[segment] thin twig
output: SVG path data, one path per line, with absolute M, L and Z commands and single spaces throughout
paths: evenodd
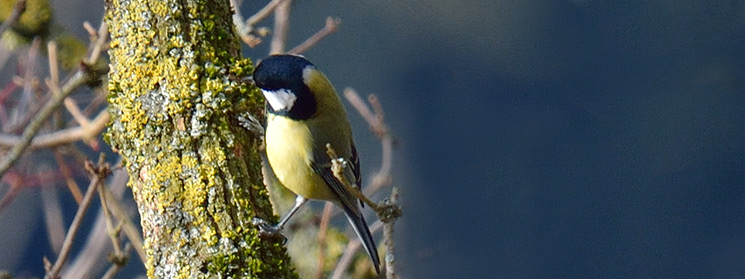
M 374 134 L 381 140 L 382 150 L 382 161 L 380 170 L 374 175 L 369 189 L 374 192 L 382 187 L 391 183 L 391 177 L 394 141 L 384 121 L 384 112 L 381 104 L 378 98 L 372 94 L 368 96 L 369 107 L 353 89 L 347 88 L 344 92 L 345 97 L 352 104 L 368 123 Z M 402 216 L 402 211 L 398 203 L 399 189 L 393 186 L 390 198 L 383 201 L 376 212 L 383 225 L 383 241 L 386 248 L 385 264 L 386 266 L 386 278 L 391 279 L 397 278 L 395 263 L 395 243 L 393 239 L 394 227 L 395 221 Z
M 18 0 L 15 5 L 10 15 L 0 26 L 0 34 L 1 36 L 4 32 L 18 21 L 25 10 L 26 8 L 26 0 Z
M 337 31 L 341 21 L 339 18 L 327 17 L 325 26 L 317 32 L 312 36 L 299 45 L 288 51 L 287 53 L 295 54 L 299 54 L 303 53 L 313 46 L 317 44 L 321 40 L 327 36 Z
M 367 98 L 374 110 L 370 109 L 355 90 L 351 88 L 345 88 L 344 93 L 345 98 L 354 106 L 363 118 L 367 121 L 370 126 L 370 128 L 377 137 L 381 138 L 389 134 L 388 129 L 384 122 L 384 115 L 381 104 L 376 96 L 372 94 Z
M 121 248 L 118 239 L 119 233 L 121 229 L 121 225 L 119 225 L 115 228 L 113 224 L 112 218 L 107 201 L 106 191 L 104 190 L 105 186 L 102 182 L 98 184 L 99 189 L 98 190 L 99 196 L 101 203 L 101 209 L 103 213 L 105 221 L 106 227 L 107 232 L 106 233 L 109 237 L 111 242 L 114 249 L 114 255 L 121 255 Z
M 236 27 L 235 29 L 238 36 L 247 45 L 252 48 L 258 45 L 262 42 L 262 39 L 253 35 L 255 34 L 262 37 L 268 34 L 267 28 L 256 28 L 253 26 L 266 17 L 256 17 L 264 13 L 269 16 L 276 6 L 281 0 L 273 0 L 265 7 L 252 17 L 255 22 L 249 23 L 250 22 L 245 22 L 239 11 L 240 11 L 240 1 L 234 0 L 230 0 L 231 7 L 235 12 L 233 14 L 233 22 Z
M 365 103 L 357 92 L 353 89 L 348 87 L 344 89 L 343 93 L 345 97 L 349 102 L 368 123 L 372 130 L 377 124 L 377 119 L 374 114 L 370 109 Z
M 113 277 L 117 272 L 123 268 L 125 264 L 132 247 L 131 243 L 126 243 L 124 248 L 123 253 L 119 254 L 116 255 L 117 259 L 114 261 L 112 261 L 112 264 L 101 279 L 108 279 L 113 278 Z
M 68 188 L 78 205 L 81 203 L 83 196 L 79 186 L 73 177 L 72 171 L 65 161 L 63 156 L 60 153 L 58 149 L 54 149 L 54 154 L 56 162 L 62 176 L 65 180 Z
M 85 129 L 89 126 L 90 122 L 90 121 L 80 110 L 75 100 L 71 98 L 66 98 L 63 103 L 65 107 L 72 117 L 80 124 L 81 128 Z
M 106 126 L 110 118 L 108 111 L 103 110 L 92 120 L 86 129 L 80 126 L 69 128 L 46 134 L 44 134 L 34 137 L 30 144 L 26 147 L 33 150 L 57 146 L 83 140 L 90 139 L 98 135 Z M 17 146 L 21 144 L 24 139 L 25 138 L 16 136 L 4 134 L 0 134 L 0 146 Z
M 326 252 L 327 234 L 330 218 L 331 220 L 331 214 L 334 208 L 333 203 L 327 202 L 324 207 L 320 222 L 318 231 L 319 245 L 319 257 L 317 266 L 316 279 L 322 279 L 324 274 L 324 265 L 326 258 Z
M 2 178 L 9 186 L 9 190 L 5 194 L 0 201 L 0 213 L 3 213 L 6 208 L 13 202 L 18 194 L 22 189 L 23 182 L 23 178 L 18 173 L 13 172 L 8 175 Z
M 382 150 L 382 158 L 381 167 L 379 171 L 373 175 L 370 185 L 367 190 L 371 192 L 375 192 L 384 186 L 391 184 L 392 180 L 391 173 L 393 162 L 393 149 L 395 140 L 390 133 L 388 128 L 384 121 L 384 114 L 381 103 L 374 94 L 369 95 L 368 100 L 372 109 L 365 103 L 356 91 L 347 87 L 344 91 L 344 96 L 367 122 L 375 135 L 381 140 Z
M 386 248 L 385 264 L 386 268 L 386 278 L 391 279 L 397 278 L 396 270 L 395 265 L 395 243 L 393 239 L 394 227 L 395 220 L 400 216 L 400 209 L 398 214 L 395 218 L 391 218 L 383 223 L 383 241 Z M 398 201 L 398 188 L 394 187 L 393 186 L 390 199 L 388 203 L 397 207 Z
M 132 221 L 124 208 L 121 204 L 118 199 L 114 198 L 108 200 L 108 204 L 114 216 L 119 220 L 123 230 L 125 234 L 129 240 L 133 245 L 140 259 L 143 263 L 147 261 L 146 255 L 144 251 L 144 243 L 142 238 L 141 231 Z M 108 187 L 103 188 L 107 197 L 114 197 L 113 193 L 112 193 Z
M 20 172 L 27 171 L 28 168 L 19 168 L 21 169 L 9 172 L 2 180 L 8 184 L 9 189 L 0 200 L 0 216 L 6 208 L 14 201 L 18 193 L 25 188 L 29 188 L 37 185 L 41 185 L 58 180 L 59 176 L 56 172 L 52 171 L 52 174 L 37 173 L 28 175 L 25 173 L 18 173 Z
M 401 215 L 401 210 L 397 203 L 398 197 L 398 189 L 394 187 L 392 191 L 390 200 L 386 200 L 380 204 L 377 204 L 368 199 L 363 193 L 356 188 L 351 186 L 343 175 L 344 169 L 347 165 L 343 158 L 338 157 L 336 153 L 333 149 L 330 144 L 326 144 L 327 152 L 331 158 L 333 174 L 349 192 L 359 199 L 370 206 L 375 212 L 384 225 L 384 242 L 388 250 L 386 250 L 386 265 L 387 269 L 386 273 L 389 279 L 396 278 L 395 268 L 394 264 L 395 256 L 394 258 L 393 226 L 395 222 Z M 359 242 L 354 248 L 354 250 L 350 251 L 352 244 L 350 243 L 339 265 L 334 273 L 334 279 L 341 274 L 336 272 L 339 270 L 346 270 L 347 262 L 351 256 L 345 257 L 347 253 L 352 254 L 359 246 Z M 344 261 L 344 265 L 341 264 Z
M 59 90 L 59 75 L 56 43 L 54 41 L 50 41 L 47 45 L 48 57 L 50 76 L 46 83 L 50 90 L 54 94 L 58 94 Z
M 83 62 L 88 65 L 92 65 L 96 63 L 101 53 L 104 49 L 108 47 L 107 41 L 109 36 L 108 29 L 106 23 L 102 20 L 97 33 L 95 35 L 91 35 L 91 41 L 95 44 L 88 50 L 88 57 L 83 59 Z M 90 26 L 89 22 L 84 22 L 84 27 L 86 23 L 89 27 Z
M 90 274 L 103 273 L 107 267 L 105 265 L 104 260 L 112 261 L 113 252 L 112 254 L 107 234 L 103 212 L 99 212 L 90 226 L 91 233 L 87 235 L 87 239 L 78 241 L 78 243 L 85 242 L 82 246 L 77 246 L 76 259 L 69 259 L 67 264 L 60 275 L 63 278 L 84 278 Z M 106 187 L 102 187 L 106 193 L 108 205 L 114 217 L 120 222 L 122 229 L 128 240 L 123 242 L 130 242 L 138 252 L 137 256 L 142 255 L 141 262 L 145 263 L 141 229 L 131 222 L 129 218 L 136 210 L 136 209 L 118 204 L 125 201 L 120 200 L 126 190 L 128 177 L 125 170 L 121 168 L 121 160 L 111 166 L 113 171 L 111 177 L 106 179 Z M 128 227 L 132 227 L 131 231 Z M 132 201 L 131 198 L 127 201 Z
M 346 178 L 344 174 L 344 170 L 346 169 L 348 164 L 345 158 L 339 157 L 331 145 L 327 144 L 326 146 L 328 155 L 331 159 L 331 168 L 334 175 L 341 184 L 355 197 L 371 207 L 376 213 L 379 209 L 379 205 L 374 202 L 368 198 L 357 188 L 352 186 Z
M 245 24 L 249 26 L 254 26 L 267 17 L 276 9 L 279 4 L 287 0 L 273 0 L 256 13 L 250 17 L 245 21 Z
M 292 0 L 284 0 L 279 3 L 280 5 L 274 8 L 274 23 L 273 34 L 272 39 L 270 45 L 270 54 L 275 54 L 284 53 L 289 26 L 289 15 L 291 7 Z
M 333 279 L 338 279 L 343 278 L 344 273 L 348 268 L 351 263 L 354 256 L 361 246 L 361 243 L 359 239 L 354 239 L 356 240 L 350 241 L 338 262 L 331 277 Z M 371 233 L 374 233 L 378 231 L 383 227 L 382 222 L 378 221 L 370 226 Z
M 6 110 L 4 109 L 5 101 L 15 90 L 19 88 L 18 84 L 14 82 L 10 82 L 1 90 L 0 91 L 0 124 L 2 124 L 4 128 L 5 127 L 9 121 L 9 117 Z M 1 68 L 3 66 L 1 65 L 0 65 Z
M 88 21 L 84 21 L 83 24 L 83 28 L 88 32 L 91 42 L 95 41 L 95 39 L 92 39 L 97 37 L 97 31 Z
M 108 173 L 108 164 L 103 161 L 103 157 L 99 159 L 99 165 L 94 168 L 90 161 L 86 162 L 86 167 L 91 172 L 92 178 L 82 202 L 68 230 L 59 256 L 51 268 L 46 271 L 45 279 L 57 279 L 59 272 L 66 261 L 79 228 L 92 200 L 93 195 L 98 186 Z
M 251 30 L 249 29 L 252 27 L 247 26 L 244 22 L 243 18 L 240 12 L 240 2 L 236 0 L 231 0 L 229 1 L 231 8 L 234 12 L 232 16 L 232 20 L 235 27 L 235 31 L 239 38 L 240 38 L 247 44 L 252 47 L 252 39 L 249 39 Z
M 18 85 L 22 90 L 20 100 L 15 101 L 17 102 L 13 107 L 15 108 L 9 116 L 9 120 L 7 125 L 3 127 L 3 132 L 8 132 L 17 133 L 22 132 L 24 128 L 28 127 L 28 123 L 35 117 L 38 112 L 43 107 L 39 105 L 30 106 L 26 103 L 31 90 L 27 90 L 27 84 L 26 79 L 15 75 L 12 79 L 12 83 Z M 50 96 L 49 94 L 33 102 L 36 104 L 42 104 L 48 102 Z M 32 76 L 32 80 L 37 77 Z
M 87 78 L 87 67 L 80 67 L 75 73 L 62 87 L 59 94 L 53 95 L 51 99 L 46 103 L 30 123 L 24 131 L 18 144 L 14 145 L 12 149 L 5 155 L 3 160 L 0 164 L 0 177 L 2 177 L 7 171 L 20 157 L 29 145 L 31 145 L 32 141 L 44 122 L 75 89 L 85 83 Z M 92 65 L 98 58 L 108 35 L 108 30 L 103 22 L 99 31 L 99 38 L 91 49 L 89 57 L 83 60 L 89 65 Z

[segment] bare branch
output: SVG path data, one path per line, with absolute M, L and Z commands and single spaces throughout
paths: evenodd
M 255 14 L 247 19 L 244 23 L 249 26 L 254 26 L 267 17 L 277 8 L 279 4 L 286 0 L 273 0 L 269 3 L 263 8 Z
M 107 255 L 116 256 L 111 253 L 110 241 L 109 241 L 105 218 L 103 212 L 98 212 L 96 219 L 89 228 L 91 231 L 87 236 L 85 243 L 77 250 L 75 259 L 68 260 L 69 264 L 67 264 L 60 276 L 63 278 L 84 278 L 88 276 L 102 271 L 104 264 L 102 260 Z M 127 172 L 121 168 L 121 161 L 112 165 L 112 175 L 110 179 L 107 179 L 106 187 L 102 187 L 107 198 L 107 204 L 112 214 L 117 220 L 118 224 L 130 243 L 131 243 L 142 263 L 146 262 L 142 237 L 142 230 L 129 218 L 133 213 L 134 208 L 129 208 L 121 204 L 126 201 L 120 200 L 124 193 L 128 189 L 126 185 L 128 180 Z
M 87 128 L 81 127 L 81 126 L 69 128 L 50 133 L 37 136 L 28 144 L 27 148 L 34 149 L 47 148 L 93 138 L 99 134 L 104 129 L 110 118 L 108 111 L 103 110 L 91 121 Z M 17 146 L 23 143 L 25 139 L 23 136 L 19 137 L 5 134 L 0 134 L 0 146 Z
M 391 175 L 393 156 L 393 150 L 394 140 L 384 122 L 384 112 L 381 104 L 376 96 L 371 94 L 368 98 L 372 110 L 368 107 L 359 95 L 352 88 L 347 88 L 344 92 L 345 97 L 358 111 L 368 123 L 374 134 L 381 140 L 382 150 L 382 157 L 381 168 L 373 177 L 371 185 L 369 189 L 374 192 L 386 185 L 390 184 L 392 180 Z M 386 269 L 386 278 L 391 279 L 397 278 L 395 263 L 395 247 L 393 237 L 395 221 L 402 215 L 402 211 L 398 203 L 398 188 L 393 186 L 390 198 L 383 201 L 376 210 L 377 215 L 383 224 L 384 231 L 383 240 L 386 247 L 386 255 L 385 259 Z
M 292 0 L 282 0 L 278 6 L 274 8 L 274 23 L 273 34 L 272 39 L 270 45 L 270 54 L 275 54 L 284 53 L 289 26 L 289 15 L 291 7 Z
M 95 35 L 91 35 L 91 41 L 95 44 L 89 49 L 87 58 L 88 59 L 84 58 L 83 62 L 89 65 L 94 65 L 99 58 L 102 51 L 103 50 L 108 47 L 107 41 L 109 36 L 108 29 L 106 23 L 102 20 L 97 33 Z M 90 26 L 90 24 L 87 25 Z
M 79 228 L 90 204 L 94 193 L 98 186 L 109 172 L 108 164 L 103 160 L 103 156 L 100 157 L 98 165 L 94 167 L 90 161 L 86 162 L 86 169 L 88 169 L 91 175 L 91 181 L 81 204 L 78 209 L 74 218 L 69 228 L 62 246 L 59 256 L 53 265 L 46 271 L 45 279 L 58 279 L 59 272 L 66 261 Z
M 310 48 L 315 45 L 321 40 L 327 36 L 337 31 L 341 21 L 339 18 L 327 17 L 325 26 L 315 34 L 299 45 L 288 51 L 287 53 L 300 54 L 306 51 Z
M 97 37 L 96 33 L 97 33 L 96 29 L 87 21 L 86 20 L 83 24 L 84 30 L 85 28 L 88 33 L 90 38 L 92 38 Z M 92 40 L 90 41 L 94 41 L 96 40 Z
M 249 19 L 249 21 L 244 21 L 243 18 L 238 11 L 240 10 L 240 3 L 236 0 L 230 0 L 230 3 L 234 11 L 236 11 L 233 15 L 233 22 L 236 27 L 236 32 L 239 38 L 247 45 L 252 48 L 261 43 L 262 39 L 254 35 L 255 34 L 261 37 L 265 36 L 269 33 L 267 28 L 256 28 L 253 26 L 262 20 L 274 11 L 274 8 L 283 0 L 273 0 L 266 6 L 256 14 Z
M 349 181 L 345 178 L 344 171 L 348 165 L 347 161 L 343 158 L 338 156 L 331 145 L 327 144 L 326 146 L 328 155 L 331 159 L 331 168 L 334 175 L 349 192 L 358 199 L 362 201 L 366 204 L 370 206 L 376 212 L 380 210 L 379 206 L 368 198 L 357 188 L 352 186 Z
M 23 153 L 31 144 L 34 138 L 44 122 L 58 107 L 64 100 L 68 96 L 78 87 L 85 83 L 87 74 L 87 67 L 79 67 L 75 73 L 62 87 L 59 94 L 54 94 L 50 99 L 35 116 L 23 133 L 18 143 L 14 145 L 9 152 L 5 155 L 3 160 L 0 164 L 0 177 L 2 177 L 7 171 L 20 157 Z M 89 65 L 96 62 L 99 56 L 107 37 L 108 30 L 103 22 L 99 31 L 99 38 L 91 49 L 89 57 L 83 60 Z
M 9 185 L 9 190 L 5 194 L 0 201 L 0 213 L 2 213 L 12 202 L 21 190 L 22 188 L 23 179 L 19 175 L 15 173 L 11 173 L 11 174 L 3 178 Z
M 36 107 L 36 102 L 33 101 L 35 96 L 35 91 L 38 87 L 38 81 L 35 75 L 35 70 L 37 61 L 37 57 L 41 43 L 41 37 L 35 37 L 32 42 L 27 55 L 23 77 L 18 79 L 23 89 L 21 97 L 21 101 L 22 105 L 15 110 L 13 115 L 16 120 L 14 124 L 20 128 L 24 127 L 27 119 L 32 119 L 23 116 L 31 116 L 31 113 L 27 113 L 29 108 Z M 22 122 L 18 120 L 23 119 Z
M 68 188 L 78 205 L 82 202 L 83 196 L 79 186 L 73 177 L 72 172 L 62 156 L 58 150 L 55 150 L 54 154 L 56 162 L 62 176 L 65 180 Z
M 115 255 L 115 256 L 119 258 L 113 261 L 112 260 L 112 264 L 106 272 L 101 278 L 104 279 L 108 279 L 113 278 L 114 275 L 120 270 L 121 270 L 126 262 L 128 255 L 131 250 L 132 246 L 130 243 L 127 243 L 124 248 L 124 249 L 123 253 Z
M 327 234 L 329 222 L 330 221 L 333 209 L 334 208 L 333 203 L 327 202 L 324 207 L 320 222 L 318 231 L 319 245 L 319 256 L 317 268 L 316 279 L 322 279 L 324 274 L 324 265 L 326 258 L 326 252 Z
M 396 270 L 395 265 L 395 245 L 393 238 L 394 228 L 394 224 L 396 219 L 402 215 L 399 208 L 397 213 L 395 211 L 395 217 L 387 219 L 387 222 L 384 218 L 383 230 L 383 234 L 384 244 L 386 248 L 385 264 L 386 266 L 386 278 L 391 279 L 397 278 Z M 393 187 L 391 194 L 390 200 L 386 201 L 387 204 L 395 206 L 395 208 L 398 208 L 398 188 Z
M 101 209 L 103 213 L 107 231 L 106 233 L 109 237 L 112 245 L 114 249 L 114 255 L 121 255 L 122 251 L 118 239 L 119 233 L 121 229 L 121 223 L 114 228 L 112 217 L 109 208 L 107 200 L 108 195 L 107 195 L 105 189 L 104 191 L 105 186 L 102 182 L 97 185 L 98 188 L 99 198 L 101 202 Z
M 80 110 L 75 100 L 71 98 L 65 98 L 64 103 L 65 107 L 67 110 L 75 120 L 76 121 L 80 124 L 81 128 L 85 129 L 89 126 L 90 122 L 90 120 L 85 117 Z
M 384 113 L 381 105 L 377 97 L 372 94 L 367 98 L 372 107 L 372 111 L 362 99 L 357 92 L 350 88 L 345 88 L 344 93 L 345 97 L 368 123 L 374 134 L 381 140 L 382 150 L 382 160 L 380 170 L 373 176 L 371 184 L 368 188 L 368 191 L 375 192 L 382 187 L 388 185 L 392 182 L 391 173 L 393 162 L 393 149 L 395 140 L 391 135 L 387 126 L 384 121 Z
M 53 94 L 58 94 L 59 90 L 59 71 L 57 55 L 57 49 L 56 44 L 53 40 L 47 43 L 48 58 L 50 77 L 45 81 L 48 87 Z
M 142 238 L 141 231 L 131 219 L 120 202 L 116 198 L 108 199 L 108 204 L 114 216 L 119 220 L 123 230 L 125 234 L 129 240 L 133 245 L 139 257 L 143 263 L 146 262 L 146 255 L 143 248 L 144 247 L 144 243 Z M 103 188 L 107 197 L 113 197 L 113 193 L 106 187 Z

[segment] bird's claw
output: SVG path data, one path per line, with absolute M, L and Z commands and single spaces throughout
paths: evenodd
M 269 222 L 257 217 L 256 217 L 252 220 L 252 224 L 258 227 L 260 233 L 268 235 L 273 235 L 280 234 L 281 228 L 278 227 L 269 223 Z
M 237 115 L 237 119 L 240 125 L 247 130 L 261 137 L 263 137 L 265 131 L 259 120 L 255 117 L 249 113 L 243 113 L 245 114 Z
M 256 217 L 252 220 L 252 224 L 256 226 L 259 230 L 260 235 L 263 236 L 277 236 L 282 238 L 283 240 L 283 244 L 287 240 L 285 236 L 281 234 L 281 232 L 282 228 L 276 225 L 273 225 L 265 220 L 264 220 L 260 218 Z

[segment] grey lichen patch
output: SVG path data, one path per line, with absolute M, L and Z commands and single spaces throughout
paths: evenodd
M 113 120 L 106 138 L 123 156 L 131 178 L 130 183 L 141 214 L 148 259 L 148 275 L 152 278 L 296 278 L 281 243 L 259 239 L 254 228 L 243 225 L 260 211 L 264 215 L 271 215 L 267 194 L 261 182 L 259 157 L 256 149 L 259 142 L 252 134 L 233 124 L 235 115 L 248 112 L 260 117 L 263 103 L 260 93 L 238 82 L 253 70 L 250 60 L 238 59 L 239 44 L 232 31 L 231 12 L 228 1 L 210 1 L 114 0 L 107 3 L 107 23 L 111 32 L 109 100 Z

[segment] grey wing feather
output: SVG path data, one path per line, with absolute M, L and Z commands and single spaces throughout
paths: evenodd
M 340 202 L 345 206 L 355 211 L 357 215 L 361 215 L 359 208 L 355 205 L 358 203 L 364 205 L 354 197 L 334 175 L 331 169 L 331 160 L 325 150 L 325 143 L 324 146 L 324 152 L 317 152 L 314 156 L 314 161 L 311 165 L 315 172 L 320 175 L 331 189 L 338 197 Z M 347 166 L 343 173 L 346 179 L 360 190 L 361 184 L 359 162 L 359 158 L 354 144 L 350 139 L 350 148 L 345 151 L 335 146 L 331 146 L 347 161 Z M 342 154 L 349 154 L 348 158 Z
M 349 167 L 351 170 L 355 179 L 354 180 L 355 186 L 359 189 L 361 190 L 361 185 L 360 164 L 359 158 L 354 142 L 351 142 L 351 150 L 350 163 L 351 165 Z
M 334 175 L 334 174 L 329 164 L 324 164 L 323 166 L 313 163 L 312 167 L 316 173 L 320 175 L 332 191 L 338 198 L 341 206 L 348 208 L 353 211 L 357 215 L 361 215 L 359 208 L 357 206 L 357 202 L 355 198 Z

